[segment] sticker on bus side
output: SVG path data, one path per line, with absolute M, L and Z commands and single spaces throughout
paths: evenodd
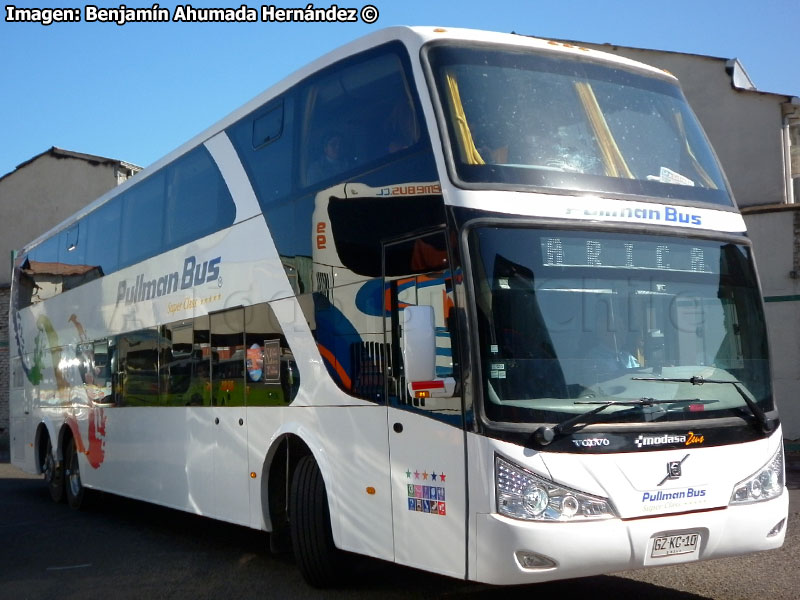
M 410 469 L 406 471 L 406 478 L 413 483 L 407 483 L 408 505 L 408 510 L 441 516 L 446 516 L 446 497 L 444 485 L 447 477 L 445 473 L 429 472 L 425 470 L 421 472 L 416 469 L 413 473 Z M 428 483 L 437 485 L 427 485 Z M 423 482 L 422 486 L 419 482 Z

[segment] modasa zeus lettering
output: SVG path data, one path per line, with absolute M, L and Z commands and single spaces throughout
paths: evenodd
M 185 259 L 182 271 L 170 273 L 148 280 L 143 273 L 137 276 L 133 285 L 129 285 L 127 280 L 121 280 L 118 287 L 117 304 L 123 301 L 128 305 L 160 297 L 218 279 L 220 272 L 221 256 L 198 264 L 196 256 L 190 256 Z

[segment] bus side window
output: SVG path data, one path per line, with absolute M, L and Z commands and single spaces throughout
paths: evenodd
M 122 404 L 126 406 L 153 406 L 159 404 L 158 367 L 159 337 L 157 328 L 150 328 L 123 334 L 117 337 L 116 341 L 118 364 L 119 384 L 122 394 Z
M 166 205 L 163 252 L 229 226 L 233 223 L 236 211 L 231 195 L 217 167 L 205 147 L 200 146 L 176 161 L 167 168 L 167 178 L 165 200 Z
M 239 156 L 256 193 L 262 211 L 267 215 L 269 206 L 286 198 L 291 191 L 294 155 L 293 145 L 294 99 L 292 92 L 257 110 L 231 126 L 226 131 Z
M 246 401 L 248 406 L 283 406 L 291 403 L 296 397 L 300 382 L 298 369 L 279 322 L 269 304 L 263 303 L 245 308 L 245 363 Z
M 193 321 L 190 319 L 169 324 L 161 327 L 161 336 L 159 370 L 159 386 L 161 403 L 170 406 L 186 406 L 194 404 L 191 393 L 191 388 L 193 369 L 192 353 L 193 333 Z
M 165 173 L 163 168 L 121 195 L 113 201 L 123 203 L 122 212 L 122 229 L 119 241 L 121 267 L 130 265 L 160 253 L 163 245 L 164 219 Z
M 245 358 L 243 309 L 237 308 L 210 315 L 210 322 L 212 366 L 211 376 L 212 380 L 212 404 L 216 406 L 242 406 L 244 402 L 244 368 Z
M 85 238 L 82 242 L 86 245 L 86 264 L 96 268 L 100 276 L 107 275 L 116 271 L 119 266 L 119 256 L 122 203 L 118 196 L 83 218 L 80 223 L 86 225 Z
M 302 106 L 306 109 L 302 120 L 300 164 L 302 186 L 319 184 L 329 186 L 347 179 L 347 174 L 372 167 L 389 155 L 414 146 L 420 140 L 420 129 L 416 115 L 399 48 L 387 46 L 342 64 L 333 66 L 311 81 L 304 90 Z

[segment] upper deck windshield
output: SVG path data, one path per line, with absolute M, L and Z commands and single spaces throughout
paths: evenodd
M 671 78 L 650 75 L 609 64 L 552 53 L 496 46 L 464 46 L 447 44 L 431 46 L 427 54 L 449 135 L 452 174 L 460 185 L 509 189 L 537 187 L 590 192 L 645 196 L 734 205 L 713 153 L 681 91 Z
M 597 416 L 603 422 L 679 421 L 751 415 L 743 394 L 765 411 L 773 410 L 765 326 L 759 294 L 748 248 L 730 242 L 647 235 L 487 226 L 471 230 L 469 240 L 474 280 L 486 417 L 495 422 L 538 423 L 560 422 L 610 401 L 636 403 L 643 399 L 655 399 L 651 406 L 611 406 Z

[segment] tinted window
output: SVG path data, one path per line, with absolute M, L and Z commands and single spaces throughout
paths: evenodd
M 283 127 L 283 102 L 281 101 L 276 105 L 274 104 L 263 113 L 253 119 L 252 146 L 257 149 L 276 140 L 281 134 Z
M 122 404 L 126 406 L 139 406 L 154 405 L 159 404 L 158 361 L 159 338 L 157 329 L 146 329 L 121 335 L 116 338 L 116 350 L 117 354 L 119 383 L 122 390 Z
M 227 133 L 237 151 L 257 195 L 262 210 L 266 211 L 265 207 L 287 196 L 291 189 L 291 181 L 293 169 L 293 146 L 292 141 L 293 105 L 292 96 L 287 96 L 246 117 L 228 129 Z
M 23 307 L 50 297 L 207 235 L 231 225 L 235 217 L 235 205 L 220 172 L 207 150 L 201 146 L 111 200 L 35 248 L 21 262 L 18 305 Z
M 58 263 L 58 242 L 56 238 L 52 238 L 42 242 L 33 249 L 30 253 L 29 258 L 37 262 Z
M 348 64 L 331 67 L 309 83 L 301 95 L 305 112 L 302 126 L 301 179 L 302 185 L 312 185 L 341 178 L 344 173 L 367 166 L 390 154 L 402 151 L 415 145 L 420 139 L 421 128 L 418 120 L 412 93 L 406 80 L 400 47 L 388 52 L 386 48 L 360 56 Z
M 58 238 L 55 237 L 44 241 L 35 247 L 30 253 L 22 265 L 22 275 L 27 280 L 25 286 L 30 292 L 30 303 L 37 303 L 59 294 L 62 290 L 63 270 L 58 262 Z
M 98 267 L 102 276 L 118 270 L 119 235 L 121 224 L 122 203 L 112 200 L 91 213 L 82 220 L 86 225 L 86 264 Z
M 121 200 L 124 204 L 120 254 L 120 266 L 124 267 L 160 253 L 162 245 L 164 222 L 164 186 L 165 176 L 163 170 L 152 175 L 127 191 L 121 196 Z
M 197 404 L 202 402 L 192 402 L 192 388 L 193 362 L 192 358 L 193 330 L 193 323 L 191 319 L 162 326 L 159 368 L 159 378 L 160 394 L 163 404 L 178 406 Z
M 240 406 L 244 404 L 244 370 L 245 358 L 243 328 L 243 309 L 240 308 L 210 315 L 211 335 L 212 385 L 212 403 L 217 406 Z
M 235 205 L 220 173 L 207 150 L 203 147 L 198 147 L 174 163 L 167 171 L 166 204 L 166 227 L 164 231 L 164 250 L 174 248 L 228 226 L 232 223 L 235 217 Z
M 59 234 L 59 262 L 64 265 L 73 265 L 71 266 L 85 265 L 86 252 L 85 235 L 85 226 L 82 227 L 80 223 L 76 223 Z
M 296 366 L 293 355 L 283 334 L 279 323 L 271 307 L 267 303 L 245 308 L 245 374 L 248 405 L 284 405 L 290 403 L 296 395 L 299 387 L 299 372 Z

